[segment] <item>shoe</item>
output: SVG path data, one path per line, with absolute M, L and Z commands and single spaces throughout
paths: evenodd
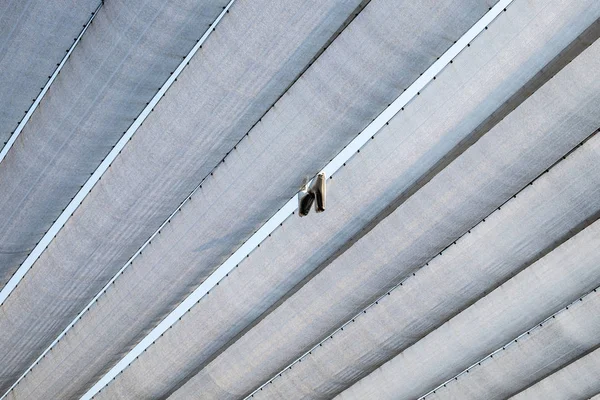
M 310 187 L 309 191 L 313 193 L 315 197 L 315 211 L 318 213 L 325 211 L 326 199 L 326 181 L 325 174 L 321 171 L 313 181 Z
M 310 191 L 308 189 L 305 184 L 298 194 L 298 213 L 300 217 L 304 217 L 309 213 L 313 203 L 315 199 L 315 195 Z

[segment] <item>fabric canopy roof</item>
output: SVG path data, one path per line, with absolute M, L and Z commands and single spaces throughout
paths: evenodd
M 44 85 L 48 87 L 0 158 L 0 309 L 0 399 L 240 399 L 245 397 L 299 399 L 481 399 L 589 398 L 600 394 L 598 382 L 600 256 L 596 250 L 600 231 L 600 5 L 593 0 L 426 0 L 417 2 L 384 0 L 210 1 L 135 0 L 43 2 L 34 0 L 0 4 L 0 139 L 6 143 Z M 292 214 L 259 244 L 254 234 L 312 178 L 361 136 L 407 92 L 415 96 L 388 119 L 327 181 L 327 210 L 301 219 Z M 147 336 L 244 244 L 257 247 L 158 337 Z M 441 70 L 427 74 L 463 36 L 493 11 L 499 14 Z M 72 215 L 63 213 L 86 182 L 96 182 Z M 43 236 L 52 238 L 37 259 L 36 250 Z M 432 79 L 425 87 L 412 84 L 424 76 Z M 50 77 L 73 45 L 57 76 Z M 146 339 L 148 346 L 125 361 Z M 59 230 L 50 226 L 65 218 Z
M 0 77 L 0 149 L 6 143 L 29 108 L 61 61 L 88 20 L 99 4 L 101 0 L 83 0 L 79 1 L 59 0 L 52 1 L 40 0 L 5 0 L 0 5 Z

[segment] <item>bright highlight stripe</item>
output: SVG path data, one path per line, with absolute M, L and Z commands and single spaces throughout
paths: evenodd
M 122 137 L 61 214 L 5 286 L 0 293 L 0 306 L 4 303 L 39 257 L 48 246 L 99 180 L 163 96 L 210 35 L 214 29 L 236 0 L 231 0 L 188 54 Z M 33 368 L 74 325 L 116 279 L 138 254 L 142 251 L 158 232 L 157 230 L 151 237 L 117 273 L 83 310 L 36 360 L 0 399 L 4 399 L 7 395 Z M 77 43 L 93 19 L 92 17 L 63 61 L 34 104 L 39 105 L 39 101 L 66 61 Z M 4 156 L 7 145 L 0 156 L 0 163 Z M 17 136 L 16 132 L 11 139 L 13 143 Z M 27 114 L 33 113 L 33 106 Z M 93 15 L 96 16 L 101 4 Z M 184 202 L 173 214 L 179 211 Z M 166 220 L 159 230 L 168 222 Z
M 238 249 L 223 263 L 195 290 L 118 363 L 80 399 L 89 400 L 125 369 L 140 355 L 185 314 L 221 280 L 235 268 L 248 255 L 297 209 L 297 200 L 295 195 Z M 487 25 L 497 17 L 513 0 L 501 0 L 489 11 L 433 64 L 403 93 L 337 155 L 323 170 L 327 176 L 331 176 L 337 171 L 362 147 L 368 142 L 373 135 L 383 127 L 420 91 L 444 68 L 480 33 L 485 29 Z M 269 382 L 266 382 L 248 397 L 252 395 Z M 188 201 L 186 199 L 175 213 Z

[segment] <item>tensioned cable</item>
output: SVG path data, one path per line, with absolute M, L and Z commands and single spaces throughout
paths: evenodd
M 122 137 L 61 214 L 6 285 L 0 292 L 0 306 L 1 306 L 35 262 L 62 228 L 73 213 L 79 206 L 114 160 L 160 100 L 204 43 L 224 16 L 237 0 L 231 0 L 226 6 L 165 83 L 159 90 Z M 36 360 L 14 384 L 0 398 L 2 400 L 38 363 L 96 301 L 122 272 L 125 268 L 158 233 L 158 229 L 143 246 L 91 301 Z M 91 18 L 81 35 L 85 32 L 92 20 Z M 93 16 L 96 15 L 100 5 Z M 159 229 L 163 228 L 165 222 Z M 173 213 L 177 212 L 179 208 Z
M 280 209 L 237 250 L 223 263 L 195 290 L 140 342 L 98 381 L 87 393 L 82 396 L 80 400 L 89 400 L 125 369 L 141 354 L 150 346 L 181 317 L 186 313 L 222 279 L 227 275 L 282 223 L 296 211 L 297 204 L 295 195 Z M 406 90 L 339 153 L 322 170 L 327 176 L 331 176 L 339 169 L 384 126 L 421 90 L 444 68 L 494 19 L 514 0 L 501 0 L 491 9 L 453 45 L 412 84 Z M 182 204 L 176 212 L 189 200 L 190 196 Z M 151 241 L 148 240 L 144 247 Z
M 8 152 L 12 147 L 18 137 L 21 133 L 27 123 L 54 81 L 86 31 L 94 19 L 104 2 L 102 1 L 92 14 L 88 21 L 84 26 L 82 30 L 61 61 L 54 72 L 27 112 L 24 117 L 18 125 L 16 129 L 4 146 L 0 152 L 0 163 L 2 162 Z

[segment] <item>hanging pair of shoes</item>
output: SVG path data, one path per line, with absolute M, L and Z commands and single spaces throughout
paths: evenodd
M 325 211 L 326 193 L 326 182 L 325 175 L 322 171 L 313 180 L 310 186 L 305 185 L 298 194 L 298 202 L 299 216 L 302 217 L 308 215 L 313 204 L 315 204 L 315 210 L 317 213 Z

